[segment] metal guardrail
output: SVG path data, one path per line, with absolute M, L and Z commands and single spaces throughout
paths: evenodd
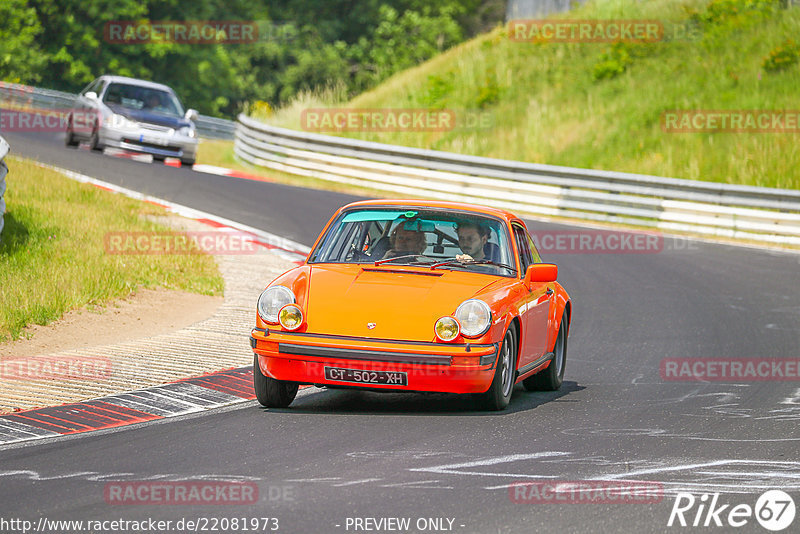
M 5 203 L 4 196 L 6 189 L 6 183 L 5 178 L 8 172 L 8 168 L 4 159 L 8 153 L 10 148 L 4 137 L 0 137 L 0 241 L 2 238 L 2 233 L 4 226 Z
M 4 82 L 0 82 L 0 101 L 21 108 L 67 110 L 72 107 L 77 95 L 71 93 Z M 235 121 L 200 115 L 195 123 L 199 136 L 208 139 L 220 139 L 229 140 L 234 139 Z
M 667 231 L 687 232 L 761 242 L 800 245 L 800 191 L 725 184 L 625 173 L 554 166 L 470 156 L 363 141 L 274 127 L 240 114 L 237 125 L 234 150 L 237 157 L 251 164 L 289 173 L 421 197 L 478 203 L 541 216 L 557 216 L 593 221 L 629 224 Z

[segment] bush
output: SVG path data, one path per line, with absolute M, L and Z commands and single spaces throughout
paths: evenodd
M 796 44 L 792 39 L 787 39 L 783 44 L 773 48 L 770 52 L 764 59 L 762 63 L 763 69 L 768 72 L 773 72 L 783 70 L 797 63 L 800 59 L 800 45 Z

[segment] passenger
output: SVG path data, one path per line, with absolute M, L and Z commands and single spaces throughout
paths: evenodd
M 469 255 L 475 260 L 481 260 L 485 259 L 485 246 L 489 237 L 489 227 L 472 222 L 463 222 L 458 224 L 456 230 L 459 246 L 464 253 Z

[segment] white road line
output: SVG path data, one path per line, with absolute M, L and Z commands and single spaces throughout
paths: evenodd
M 333 487 L 341 487 L 354 485 L 372 482 L 381 481 L 381 478 L 370 478 L 364 479 L 354 481 L 350 481 L 338 484 L 333 484 Z
M 800 405 L 800 388 L 797 388 L 792 395 L 793 396 L 788 397 L 781 402 L 781 404 L 792 405 Z
M 468 462 L 435 466 L 424 468 L 411 468 L 410 471 L 419 472 L 427 472 L 445 474 L 482 476 L 505 477 L 531 478 L 550 479 L 558 477 L 552 476 L 523 474 L 470 471 L 462 471 L 457 469 L 494 465 L 518 461 L 545 458 L 557 456 L 566 456 L 572 454 L 565 452 L 541 452 L 529 454 L 519 454 L 509 455 Z

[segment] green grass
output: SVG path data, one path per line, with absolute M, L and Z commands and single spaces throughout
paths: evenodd
M 596 0 L 557 17 L 575 19 L 657 19 L 667 23 L 696 24 L 698 39 L 673 39 L 651 44 L 555 43 L 537 44 L 511 41 L 503 27 L 467 42 L 413 69 L 398 74 L 372 90 L 344 104 L 336 104 L 336 91 L 319 95 L 304 95 L 290 107 L 263 118 L 275 125 L 299 129 L 301 109 L 335 105 L 356 108 L 417 108 L 479 110 L 493 117 L 489 128 L 462 128 L 447 132 L 349 133 L 348 137 L 475 155 L 575 167 L 613 170 L 719 182 L 800 189 L 800 135 L 788 133 L 667 133 L 661 127 L 661 115 L 666 110 L 727 109 L 799 110 L 800 65 L 797 47 L 790 38 L 800 35 L 800 8 L 780 9 L 778 0 L 659 0 L 643 2 Z
M 35 324 L 45 325 L 59 318 L 67 311 L 85 306 L 102 306 L 114 299 L 131 295 L 138 289 L 159 286 L 210 295 L 223 294 L 223 281 L 213 258 L 206 255 L 114 255 L 105 253 L 104 238 L 107 232 L 166 231 L 170 229 L 145 218 L 166 214 L 161 208 L 73 181 L 54 171 L 40 167 L 27 160 L 9 157 L 6 196 L 7 210 L 0 251 L 0 341 L 20 338 L 26 325 Z

